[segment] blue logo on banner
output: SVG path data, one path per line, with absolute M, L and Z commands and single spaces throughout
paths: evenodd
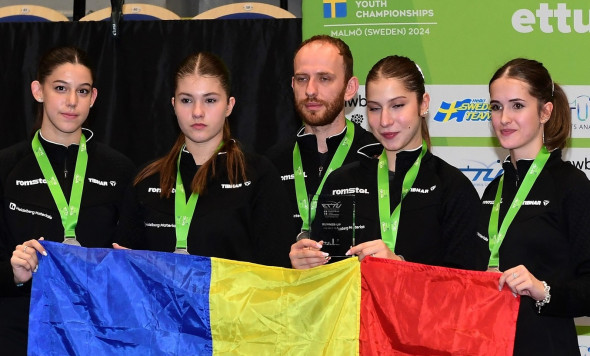
M 347 5 L 346 0 L 324 0 L 323 3 L 324 14 L 324 18 L 342 18 L 347 16 Z
M 582 95 L 577 97 L 576 97 L 570 107 L 572 111 L 572 118 L 576 118 L 580 121 L 587 121 L 590 116 L 590 97 L 586 95 Z
M 447 122 L 453 120 L 457 122 L 468 121 L 491 121 L 489 105 L 485 99 L 465 99 L 461 101 L 447 102 L 443 101 L 433 119 L 438 122 Z
M 467 167 L 459 168 L 472 182 L 481 182 L 488 183 L 503 173 L 503 168 L 498 159 L 488 164 L 483 163 L 485 162 L 471 161 L 475 165 L 467 165 Z

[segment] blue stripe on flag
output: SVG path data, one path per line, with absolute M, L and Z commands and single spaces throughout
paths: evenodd
M 29 326 L 29 355 L 66 354 L 89 355 L 115 355 L 194 354 L 203 355 L 212 354 L 209 307 L 209 294 L 211 263 L 210 258 L 149 251 L 91 249 L 43 241 L 49 255 L 41 258 L 38 271 L 33 280 Z

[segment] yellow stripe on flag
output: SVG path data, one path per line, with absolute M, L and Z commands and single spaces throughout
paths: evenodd
M 267 355 L 359 355 L 360 304 L 361 282 L 359 261 L 355 258 L 307 270 L 298 270 L 273 267 L 216 258 L 211 258 L 210 315 L 210 321 L 214 355 L 234 354 Z

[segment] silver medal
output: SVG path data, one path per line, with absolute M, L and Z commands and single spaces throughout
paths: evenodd
M 77 240 L 74 236 L 74 238 L 70 237 L 65 237 L 65 238 L 63 242 L 64 244 L 76 246 L 81 246 L 81 245 Z
M 297 241 L 298 241 L 302 239 L 310 239 L 310 232 L 307 230 L 303 230 L 297 235 L 296 240 Z

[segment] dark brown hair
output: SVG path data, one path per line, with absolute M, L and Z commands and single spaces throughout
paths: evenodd
M 408 58 L 403 56 L 393 55 L 384 58 L 380 60 L 372 67 L 367 76 L 365 86 L 368 87 L 369 82 L 377 80 L 381 78 L 386 79 L 394 78 L 400 80 L 406 89 L 412 92 L 416 93 L 419 108 L 423 101 L 423 97 L 425 93 L 425 83 L 423 74 L 415 62 Z M 426 141 L 429 151 L 431 147 L 431 141 L 426 120 L 421 120 L 421 132 L 422 138 Z
M 212 53 L 204 52 L 199 52 L 188 57 L 182 62 L 175 74 L 175 90 L 179 80 L 191 75 L 196 75 L 217 78 L 220 82 L 229 102 L 231 85 L 229 71 L 221 59 Z M 185 135 L 181 132 L 168 154 L 145 167 L 136 177 L 134 181 L 135 185 L 144 179 L 156 173 L 160 174 L 161 197 L 169 197 L 176 182 L 177 162 L 179 154 L 185 143 Z M 245 165 L 245 157 L 237 142 L 232 138 L 228 122 L 226 117 L 223 129 L 223 140 L 224 144 L 221 150 L 226 152 L 226 165 L 230 184 L 236 184 L 239 178 L 246 180 Z M 217 154 L 213 154 L 199 169 L 193 178 L 191 185 L 192 192 L 200 194 L 205 193 L 208 179 L 216 176 L 216 169 L 215 165 Z
M 539 115 L 544 104 L 548 102 L 554 103 L 550 118 L 544 125 L 544 143 L 550 151 L 557 148 L 563 149 L 571 132 L 571 113 L 568 100 L 566 94 L 558 84 L 553 82 L 549 73 L 542 63 L 535 60 L 521 58 L 517 58 L 508 62 L 496 71 L 489 83 L 489 87 L 496 80 L 502 77 L 512 78 L 517 79 L 525 83 L 529 86 L 529 94 L 538 100 L 538 109 Z
M 69 46 L 64 46 L 62 47 L 56 47 L 46 52 L 40 59 L 38 67 L 36 80 L 43 84 L 47 78 L 51 75 L 56 68 L 66 63 L 75 64 L 79 64 L 85 66 L 90 72 L 92 81 L 91 85 L 93 85 L 95 79 L 92 65 L 85 51 L 75 47 Z M 33 127 L 35 132 L 41 127 L 43 116 L 43 103 L 37 103 L 37 116 Z
M 343 58 L 344 63 L 345 85 L 352 78 L 353 74 L 353 57 L 351 51 L 349 47 L 345 42 L 340 39 L 336 38 L 326 35 L 316 35 L 302 42 L 298 47 L 295 52 L 295 56 L 300 52 L 301 48 L 313 42 L 322 42 L 327 43 L 332 45 L 338 49 L 339 53 Z

